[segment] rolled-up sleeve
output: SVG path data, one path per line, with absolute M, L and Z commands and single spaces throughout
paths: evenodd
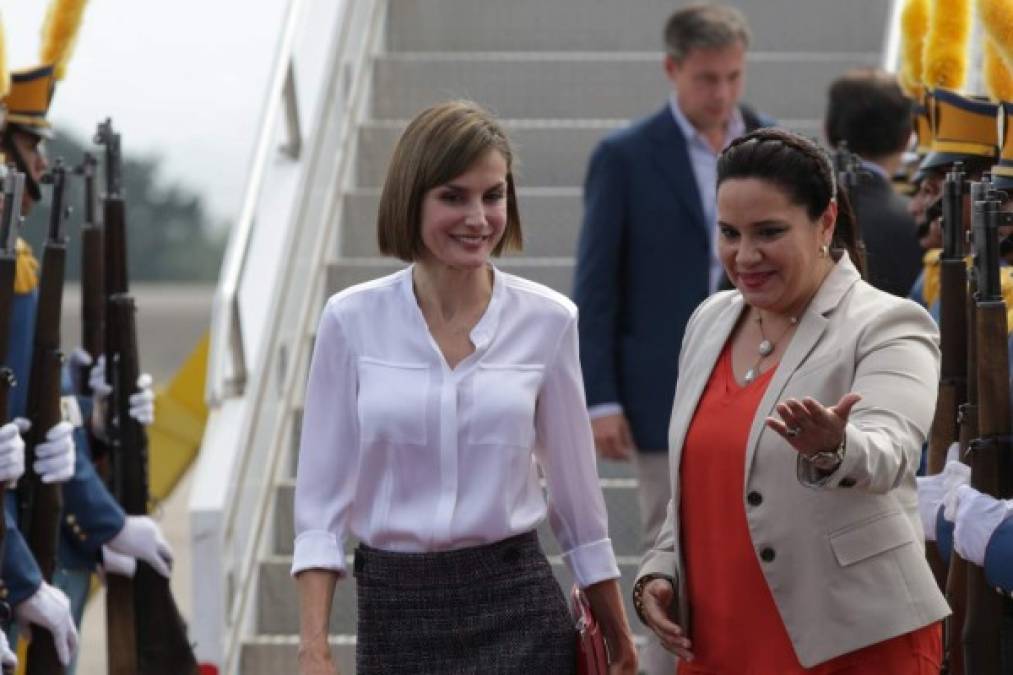
M 294 501 L 295 538 L 292 574 L 315 568 L 345 573 L 344 543 L 347 536 L 349 516 L 354 496 L 360 454 L 356 399 L 356 376 L 355 360 L 333 305 L 328 303 L 320 320 L 306 390 Z
M 536 416 L 536 455 L 544 473 L 548 489 L 548 514 L 550 525 L 563 551 L 563 557 L 579 586 L 586 587 L 603 580 L 619 578 L 619 571 L 608 533 L 605 505 L 596 469 L 593 438 L 585 403 L 584 390 L 579 361 L 576 316 L 572 316 L 563 331 L 553 359 L 549 362 L 538 401 Z

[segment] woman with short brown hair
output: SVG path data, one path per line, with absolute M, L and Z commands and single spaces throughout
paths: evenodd
M 505 134 L 488 113 L 472 103 L 453 101 L 425 110 L 409 124 L 394 153 L 378 210 L 379 249 L 414 264 L 398 273 L 344 290 L 329 300 L 321 317 L 307 389 L 295 498 L 296 536 L 292 572 L 298 579 L 301 607 L 300 669 L 305 674 L 334 674 L 326 635 L 335 582 L 345 574 L 344 544 L 352 536 L 359 541 L 354 564 L 358 597 L 357 672 L 361 675 L 396 673 L 574 673 L 576 661 L 574 628 L 563 597 L 534 531 L 547 516 L 575 582 L 584 587 L 611 649 L 613 675 L 636 673 L 636 652 L 619 593 L 618 570 L 607 530 L 577 352 L 576 309 L 568 299 L 545 287 L 498 270 L 489 260 L 507 247 L 519 248 L 522 240 L 512 170 L 513 156 Z

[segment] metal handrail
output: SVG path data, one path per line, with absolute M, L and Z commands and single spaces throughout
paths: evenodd
M 883 54 L 881 62 L 882 69 L 887 72 L 897 72 L 900 64 L 901 34 L 901 14 L 903 6 L 903 0 L 892 0 L 884 40 Z
M 294 87 L 288 87 L 292 62 L 291 57 L 304 4 L 303 0 L 290 0 L 286 13 L 283 30 L 268 90 L 240 215 L 232 231 L 223 259 L 221 274 L 212 305 L 210 339 L 205 397 L 209 407 L 215 407 L 227 398 L 243 395 L 247 379 L 247 362 L 238 302 L 238 289 L 246 264 L 258 201 L 268 160 L 272 155 L 272 138 L 276 122 L 284 107 L 295 105 L 285 100 L 294 93 Z
M 209 366 L 207 396 L 212 408 L 190 501 L 194 565 L 203 570 L 195 587 L 195 633 L 202 662 L 233 674 L 242 655 L 242 642 L 253 623 L 258 601 L 252 594 L 273 511 L 273 477 L 281 471 L 293 422 L 291 403 L 301 385 L 311 320 L 319 309 L 328 253 L 332 248 L 342 198 L 337 186 L 345 184 L 356 124 L 365 107 L 371 57 L 377 47 L 385 4 L 382 0 L 350 0 L 328 6 L 334 0 L 292 1 L 280 45 L 240 222 L 230 241 L 230 256 L 223 270 L 212 339 L 218 350 Z M 326 41 L 302 39 L 315 28 L 332 30 Z M 294 96 L 301 94 L 306 117 L 301 120 Z M 328 16 L 326 24 L 306 20 L 321 13 Z M 294 41 L 292 32 L 296 18 L 301 19 Z M 296 66 L 301 77 L 297 93 Z

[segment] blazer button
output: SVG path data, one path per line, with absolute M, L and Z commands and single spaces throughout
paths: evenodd
M 760 556 L 763 561 L 768 563 L 774 561 L 776 554 L 773 548 L 767 547 L 761 550 Z
M 839 486 L 845 488 L 850 488 L 856 486 L 856 480 L 851 477 L 845 477 L 839 482 Z
M 763 501 L 763 497 L 759 492 L 755 491 L 751 491 L 747 496 L 747 502 L 752 506 L 757 506 L 761 505 Z

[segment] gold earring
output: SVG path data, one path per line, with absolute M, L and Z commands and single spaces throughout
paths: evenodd
M 819 253 L 819 257 L 826 258 L 829 254 L 829 247 L 826 243 L 820 246 Z

